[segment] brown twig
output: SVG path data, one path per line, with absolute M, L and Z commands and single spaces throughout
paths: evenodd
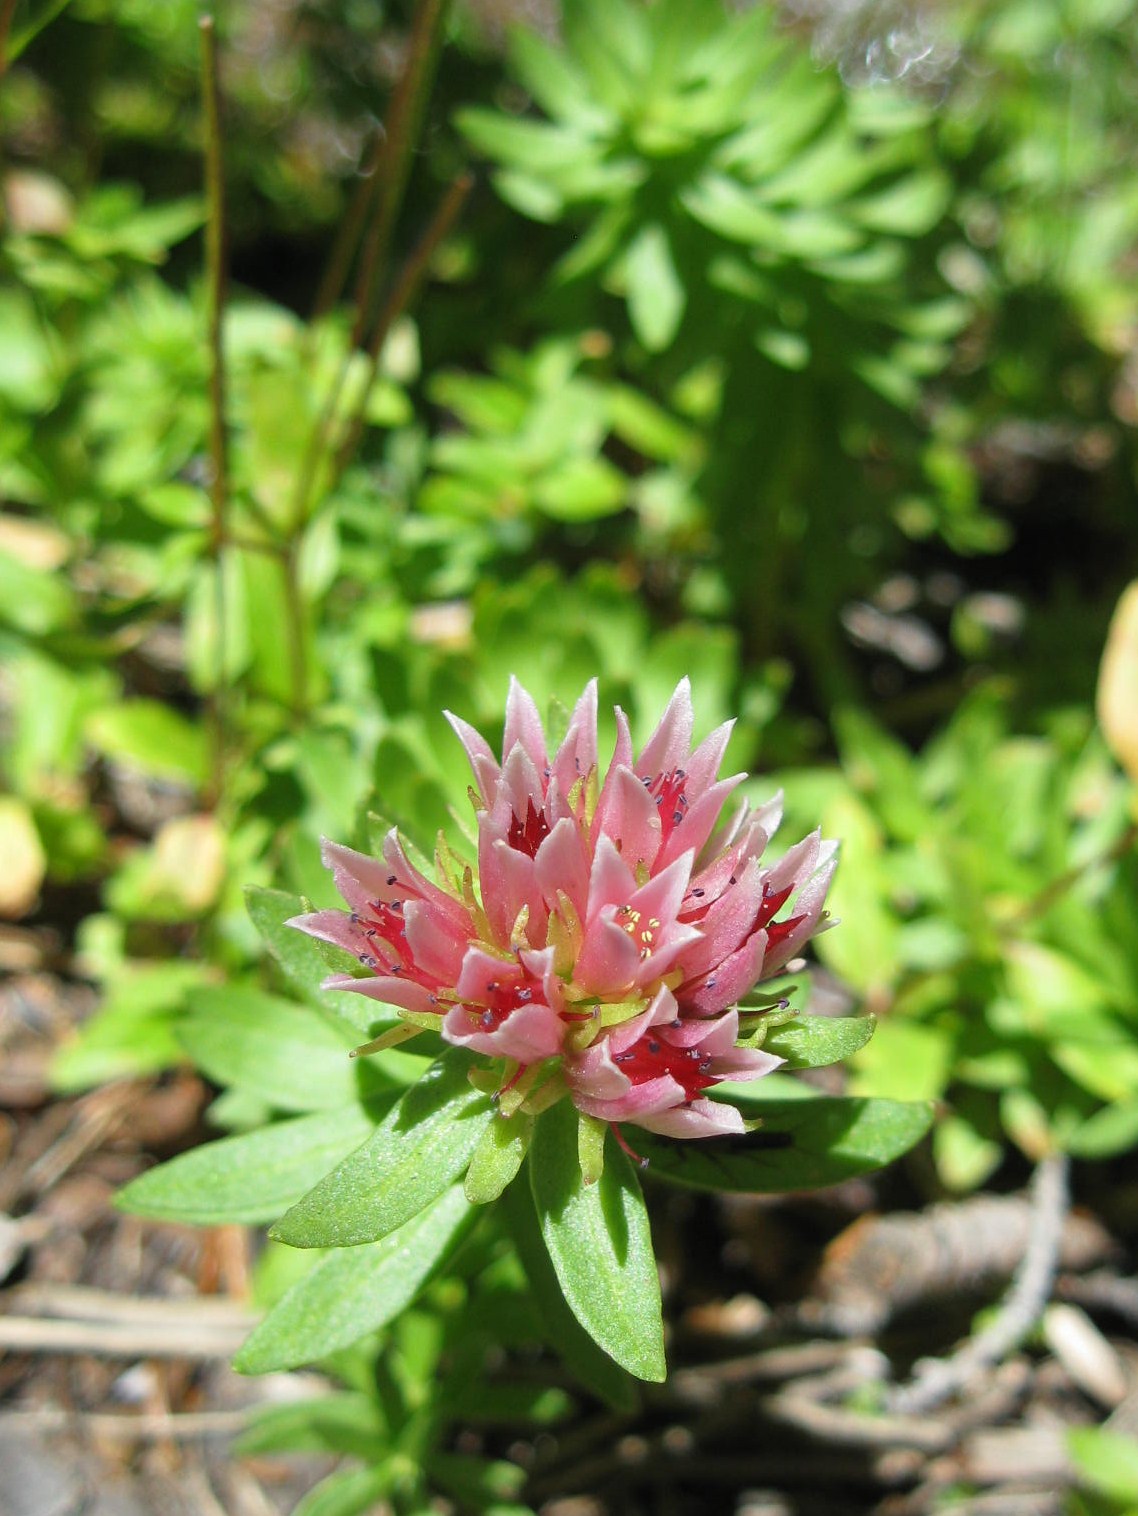
M 101 1441 L 151 1441 L 168 1440 L 180 1442 L 232 1437 L 245 1430 L 250 1418 L 249 1409 L 156 1415 L 92 1413 L 52 1406 L 46 1406 L 30 1411 L 6 1411 L 2 1420 L 8 1433 L 24 1430 L 33 1435 L 42 1432 L 67 1431 L 84 1434 Z
M 473 184 L 473 177 L 465 172 L 450 186 L 388 295 L 367 346 L 368 371 L 345 436 L 337 451 L 332 479 L 339 479 L 358 446 L 366 420 L 366 407 L 377 377 L 383 346 L 397 317 L 412 304 L 425 277 L 437 248 L 453 228 Z
M 904 1415 L 924 1415 L 973 1383 L 1020 1345 L 1039 1319 L 1050 1296 L 1058 1265 L 1063 1222 L 1069 1205 L 1067 1156 L 1057 1153 L 1046 1156 L 1037 1166 L 1032 1185 L 1032 1224 L 1021 1264 L 993 1322 L 950 1357 L 918 1363 L 915 1380 L 894 1390 L 889 1397 L 889 1410 Z
M 323 457 L 332 449 L 335 420 L 355 353 L 368 334 L 379 283 L 408 180 L 412 158 L 427 99 L 449 0 L 420 0 L 414 9 L 413 29 L 406 60 L 391 102 L 385 148 L 377 168 L 376 187 L 379 202 L 364 242 L 353 298 L 355 313 L 347 350 L 315 425 L 298 473 L 292 516 L 298 527 L 307 517 L 311 492 Z
M 95 1288 L 39 1281 L 31 1281 L 16 1286 L 0 1297 L 4 1304 L 32 1316 L 136 1325 L 168 1324 L 172 1321 L 180 1326 L 221 1325 L 248 1329 L 253 1319 L 247 1306 L 232 1298 L 218 1296 L 174 1298 L 128 1296 Z
M 1086 875 L 1096 869 L 1120 860 L 1138 844 L 1138 822 L 1129 824 L 1112 844 L 1086 861 L 1068 870 L 1051 881 L 1036 895 L 1006 921 L 1005 925 L 1015 929 L 1041 917 Z
M 351 263 L 363 232 L 376 190 L 381 181 L 379 172 L 386 148 L 386 133 L 379 125 L 372 142 L 369 154 L 347 212 L 339 228 L 313 303 L 308 332 L 324 317 L 343 293 Z
M 173 1358 L 206 1359 L 231 1357 L 257 1320 L 251 1314 L 243 1323 L 188 1321 L 172 1314 L 166 1321 L 139 1323 L 124 1321 L 75 1321 L 9 1315 L 0 1317 L 0 1349 L 19 1352 L 135 1358 Z

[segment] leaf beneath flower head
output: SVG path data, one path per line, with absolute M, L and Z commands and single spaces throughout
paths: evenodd
M 818 1016 L 806 1016 L 786 1022 L 771 1031 L 761 1044 L 763 1049 L 786 1060 L 786 1068 L 791 1069 L 826 1066 L 846 1059 L 868 1042 L 874 1031 L 875 1020 L 874 1016 L 833 1018 Z M 756 1090 L 757 1098 L 762 1093 Z
M 639 1403 L 634 1380 L 591 1338 L 568 1306 L 543 1239 L 529 1185 L 514 1184 L 503 1193 L 499 1214 L 504 1216 L 508 1234 L 522 1264 L 534 1302 L 536 1317 L 547 1343 L 554 1348 L 576 1379 L 596 1396 L 617 1411 L 633 1411 Z
M 872 1171 L 902 1156 L 924 1136 L 932 1122 L 932 1103 L 862 1098 L 821 1099 L 756 1102 L 754 1112 L 761 1116 L 762 1127 L 748 1135 L 680 1142 L 636 1131 L 637 1150 L 649 1160 L 649 1175 L 697 1189 L 759 1193 L 775 1193 L 824 1187 Z
M 395 1020 L 395 1012 L 364 996 L 352 992 L 323 990 L 320 986 L 330 971 L 314 940 L 287 923 L 289 919 L 306 913 L 312 909 L 304 897 L 279 890 L 250 887 L 245 896 L 248 913 L 271 954 L 290 982 L 309 1002 L 333 1013 L 360 1031 L 369 1032 L 377 1023 L 386 1024 Z M 350 968 L 351 960 L 344 954 L 344 963 L 336 968 Z
M 272 1230 L 273 1237 L 294 1247 L 346 1247 L 383 1238 L 431 1204 L 464 1172 L 480 1139 L 494 1114 L 490 1100 L 469 1085 L 470 1055 L 452 1048 L 398 1101 L 371 1138 L 295 1205 Z
M 273 1221 L 348 1153 L 367 1139 L 376 1124 L 362 1107 L 350 1105 L 340 1110 L 302 1116 L 200 1146 L 140 1175 L 116 1196 L 116 1206 L 133 1214 L 194 1225 L 255 1224 Z
M 456 1184 L 430 1206 L 381 1241 L 364 1246 L 334 1250 L 291 1288 L 241 1348 L 233 1365 L 241 1372 L 256 1374 L 295 1367 L 322 1359 L 390 1321 L 415 1298 L 428 1276 L 472 1218 L 472 1209 Z
M 660 1291 L 647 1213 L 635 1173 L 627 1157 L 613 1144 L 600 1180 L 587 1187 L 582 1183 L 578 1149 L 578 1115 L 572 1105 L 564 1101 L 539 1118 L 529 1157 L 532 1190 L 545 1243 L 567 1303 L 592 1339 L 620 1365 L 641 1378 L 661 1383 L 666 1376 Z

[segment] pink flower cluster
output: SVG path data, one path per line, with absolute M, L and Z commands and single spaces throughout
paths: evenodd
M 474 771 L 478 842 L 477 874 L 440 851 L 434 882 L 413 866 L 393 829 L 378 860 L 328 842 L 324 854 L 351 914 L 326 909 L 294 919 L 294 926 L 351 952 L 368 973 L 329 978 L 328 987 L 359 992 L 398 1009 L 414 1026 L 437 1027 L 447 1041 L 511 1063 L 510 1084 L 537 1088 L 557 1079 L 579 1110 L 608 1123 L 630 1122 L 671 1136 L 698 1137 L 744 1130 L 738 1109 L 703 1094 L 721 1080 L 755 1080 L 782 1061 L 757 1047 L 739 1046 L 738 1002 L 759 980 L 780 970 L 819 927 L 836 851 L 815 832 L 767 867 L 761 858 L 780 817 L 779 801 L 741 812 L 712 838 L 726 801 L 745 775 L 716 778 L 732 727 L 725 724 L 692 749 L 693 714 L 688 681 L 683 680 L 640 756 L 634 756 L 627 719 L 618 707 L 616 748 L 602 783 L 598 766 L 596 682 L 588 685 L 552 758 L 534 701 L 516 681 L 510 685 L 501 763 L 477 730 L 450 716 Z

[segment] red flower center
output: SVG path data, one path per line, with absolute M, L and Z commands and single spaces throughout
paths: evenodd
M 795 889 L 792 883 L 780 891 L 770 892 L 768 887 L 764 887 L 763 899 L 753 924 L 752 931 L 765 928 L 768 936 L 768 948 L 785 939 L 796 926 L 804 919 L 804 915 L 793 916 L 781 922 L 774 922 L 773 918 Z
M 657 774 L 653 780 L 644 780 L 645 786 L 653 797 L 660 815 L 661 825 L 661 841 L 665 843 L 675 828 L 683 821 L 688 805 L 685 793 L 686 771 L 680 768 Z
M 376 899 L 368 903 L 368 914 L 352 916 L 364 937 L 382 958 L 366 952 L 357 955 L 363 965 L 374 970 L 382 966 L 386 971 L 398 973 L 401 967 L 413 960 L 407 941 L 402 901 L 396 900 L 387 902 Z
M 524 821 L 516 815 L 512 815 L 507 837 L 508 845 L 513 849 L 534 857 L 541 843 L 549 833 L 550 828 L 544 812 L 535 807 L 531 797 L 527 802 L 527 813 Z
M 698 1048 L 679 1048 L 657 1037 L 646 1036 L 640 1039 L 632 1048 L 615 1056 L 614 1061 L 635 1085 L 669 1074 L 683 1089 L 686 1101 L 692 1100 L 704 1089 L 718 1081 L 710 1072 L 710 1059 L 702 1054 Z
M 467 1007 L 472 1022 L 477 1030 L 491 1032 L 497 1030 L 513 1012 L 533 1001 L 533 988 L 523 979 L 504 983 L 493 981 L 486 986 L 484 1001 Z

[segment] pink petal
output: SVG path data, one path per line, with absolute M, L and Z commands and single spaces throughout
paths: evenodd
M 392 868 L 383 862 L 326 839 L 321 840 L 321 856 L 325 866 L 332 870 L 337 890 L 353 909 L 362 910 L 374 899 L 388 900 L 402 897 L 406 892 L 397 877 L 391 884 Z
M 454 989 L 460 1000 L 485 1002 L 504 985 L 521 984 L 524 977 L 515 958 L 503 959 L 474 945 L 466 950 Z
M 650 869 L 659 852 L 662 828 L 658 809 L 643 783 L 629 768 L 619 767 L 609 774 L 594 817 L 592 832 L 594 840 L 604 834 L 614 843 L 626 864 L 634 870 L 640 862 Z
M 324 989 L 358 993 L 391 1006 L 422 1014 L 441 1014 L 441 1009 L 436 996 L 425 987 L 401 976 L 380 976 L 365 978 L 355 978 L 350 975 L 331 975 L 321 983 Z
M 758 931 L 704 978 L 681 986 L 677 993 L 677 999 L 684 1013 L 712 1017 L 737 1002 L 757 983 L 762 971 L 766 946 L 766 931 Z
M 441 1029 L 444 1040 L 495 1057 L 505 1057 L 526 1065 L 557 1056 L 561 1050 L 564 1026 L 557 1014 L 548 1006 L 535 1003 L 515 1009 L 494 1030 L 482 1030 L 478 1024 L 479 1009 L 460 1005 L 452 1007 L 444 1019 Z
M 356 957 L 369 951 L 368 944 L 358 924 L 347 914 L 339 910 L 329 909 L 296 916 L 289 919 L 286 924 L 312 937 L 329 943 L 344 950 Z
M 628 866 L 624 863 L 611 839 L 603 835 L 597 841 L 590 876 L 588 894 L 588 916 L 590 920 L 606 905 L 616 906 L 629 902 L 636 889 L 636 880 Z
M 503 763 L 516 745 L 520 745 L 528 755 L 540 774 L 544 773 L 548 765 L 544 732 L 536 705 L 532 698 L 515 677 L 511 676 L 506 706 L 506 714 L 503 747 Z
M 479 873 L 483 905 L 495 943 L 504 947 L 509 944 L 515 923 L 523 907 L 529 910 L 526 936 L 530 942 L 544 941 L 547 911 L 538 883 L 533 859 L 511 847 L 488 826 L 480 826 L 479 849 Z
M 489 808 L 493 801 L 499 774 L 499 765 L 488 744 L 480 733 L 473 726 L 446 710 L 444 714 L 465 749 L 484 806 Z
M 449 930 L 448 923 L 441 921 L 428 904 L 410 899 L 404 909 L 404 936 L 417 968 L 435 982 L 445 985 L 453 985 L 460 970 L 468 939 L 466 935 L 458 936 Z
M 597 738 L 597 681 L 594 677 L 589 682 L 574 708 L 566 734 L 551 764 L 552 773 L 561 794 L 567 797 L 577 781 L 585 779 L 598 765 Z
M 643 1124 L 645 1116 L 676 1104 L 684 1099 L 684 1091 L 677 1081 L 667 1074 L 630 1086 L 624 1094 L 610 1099 L 596 1098 L 588 1091 L 572 1087 L 573 1103 L 581 1110 L 603 1121 L 616 1122 L 630 1121 Z
M 466 936 L 473 935 L 473 924 L 464 905 L 424 876 L 409 860 L 396 830 L 392 829 L 385 838 L 383 846 L 383 858 L 388 867 L 387 878 L 395 877 L 395 885 L 384 884 L 387 892 L 382 898 L 387 899 L 394 898 L 394 889 L 399 888 L 405 897 L 408 892 L 416 895 L 429 906 L 441 922 L 445 920 L 455 934 Z
M 836 857 L 832 859 L 815 873 L 802 888 L 793 903 L 791 914 L 802 918 L 791 932 L 771 949 L 766 958 L 763 969 L 764 976 L 771 975 L 796 954 L 809 938 L 817 932 L 825 900 L 837 863 Z
M 743 1134 L 746 1129 L 741 1115 L 737 1108 L 727 1103 L 702 1098 L 636 1119 L 636 1124 L 661 1135 L 684 1139 Z
M 534 859 L 536 877 L 547 905 L 551 910 L 556 907 L 558 891 L 563 892 L 572 902 L 580 918 L 584 918 L 588 900 L 589 880 L 589 861 L 578 824 L 567 817 L 556 822 L 549 834 L 542 842 Z
M 733 719 L 719 726 L 703 740 L 683 765 L 686 775 L 689 793 L 699 796 L 715 780 L 724 757 L 735 723 Z
M 656 859 L 656 867 L 660 868 L 673 860 L 681 851 L 690 850 L 697 855 L 704 846 L 718 821 L 724 805 L 732 792 L 747 776 L 741 773 L 718 782 L 702 793 L 683 816 L 682 821 L 675 826 Z
M 574 981 L 586 995 L 610 995 L 616 999 L 635 983 L 641 964 L 639 944 L 612 918 L 616 907 L 605 906 L 605 914 L 590 920 L 582 949 L 573 970 Z
M 758 861 L 751 859 L 734 885 L 727 888 L 695 921 L 702 935 L 702 940 L 689 950 L 684 965 L 688 978 L 709 972 L 740 945 L 752 928 L 761 905 L 764 891 L 763 871 Z M 689 908 L 690 894 L 683 904 Z
M 685 766 L 690 753 L 694 718 L 689 681 L 686 675 L 679 683 L 668 704 L 655 731 L 643 750 L 635 766 L 636 773 L 643 778 L 654 779 L 658 774 Z

